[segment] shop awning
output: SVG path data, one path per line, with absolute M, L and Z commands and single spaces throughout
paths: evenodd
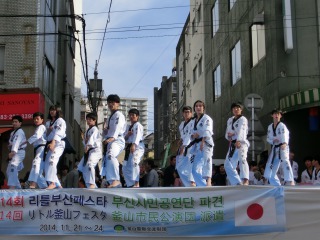
M 312 107 L 320 105 L 320 89 L 318 88 L 314 88 L 304 91 L 300 91 L 284 97 L 280 99 L 280 107 L 282 110 L 289 111 Z
M 4 133 L 4 132 L 14 129 L 11 127 L 0 127 L 0 134 Z

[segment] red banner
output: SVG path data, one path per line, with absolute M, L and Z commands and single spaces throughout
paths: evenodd
M 21 93 L 17 94 L 0 94 L 0 121 L 11 121 L 11 118 L 15 115 L 20 115 L 25 120 L 32 120 L 32 116 L 34 112 L 40 112 L 44 113 L 44 109 L 45 101 L 44 96 L 40 93 Z

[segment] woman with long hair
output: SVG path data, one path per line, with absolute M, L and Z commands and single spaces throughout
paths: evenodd
M 57 166 L 59 159 L 63 153 L 65 148 L 65 141 L 63 140 L 66 136 L 66 123 L 62 116 L 62 109 L 58 106 L 54 105 L 49 108 L 48 122 L 47 120 L 46 125 L 46 140 L 47 140 L 44 159 L 45 163 L 45 178 L 48 183 L 47 189 L 62 188 L 61 184 L 57 176 Z
M 213 121 L 209 115 L 205 114 L 205 105 L 203 101 L 197 100 L 193 106 L 195 114 L 193 132 L 191 136 L 192 140 L 194 144 L 192 152 L 193 152 L 193 160 L 192 173 L 194 180 L 196 186 L 211 186 L 212 170 L 212 160 L 214 143 L 213 140 Z

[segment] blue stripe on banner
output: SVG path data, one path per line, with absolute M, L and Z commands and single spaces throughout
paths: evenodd
M 0 192 L 1 203 L 0 216 L 0 228 L 1 234 L 12 235 L 81 235 L 152 237 L 162 237 L 213 236 L 247 234 L 255 234 L 285 231 L 286 217 L 285 219 L 284 191 L 283 187 L 227 186 L 229 187 L 200 188 L 151 188 L 129 189 L 74 189 L 40 190 L 4 190 Z

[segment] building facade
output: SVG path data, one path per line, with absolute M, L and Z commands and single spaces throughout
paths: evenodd
M 154 147 L 154 157 L 156 162 L 159 167 L 165 166 L 168 156 L 177 150 L 176 144 L 178 127 L 177 124 L 177 90 L 176 73 L 174 70 L 172 76 L 168 77 L 162 77 L 161 88 L 154 88 L 154 140 L 155 138 Z
M 258 121 L 262 127 L 255 135 L 264 140 L 267 128 L 271 121 L 270 113 L 273 108 L 282 108 L 286 113 L 283 119 L 290 131 L 290 146 L 296 153 L 297 158 L 301 160 L 306 155 L 318 153 L 315 139 L 319 139 L 319 86 L 320 82 L 319 19 L 319 0 L 300 1 L 296 0 L 271 1 L 265 0 L 251 0 L 247 1 L 233 0 L 190 0 L 190 13 L 177 46 L 178 92 L 178 106 L 189 105 L 200 96 L 206 102 L 206 111 L 214 120 L 214 135 L 215 145 L 214 158 L 224 158 L 227 151 L 227 142 L 224 138 L 227 120 L 231 115 L 230 107 L 232 102 L 237 101 L 246 102 L 246 96 L 253 93 L 261 97 L 263 101 L 263 108 L 255 113 L 254 121 Z M 251 112 L 245 109 L 244 114 L 251 124 Z M 254 155 L 258 155 L 261 151 L 255 151 Z M 269 149 L 264 143 L 264 150 Z
M 35 0 L 25 1 L 21 0 L 15 1 L 3 0 L 0 4 L 0 81 L 0 94 L 2 105 L 0 112 L 0 128 L 11 126 L 11 116 L 18 114 L 24 118 L 23 127 L 28 138 L 34 133 L 32 114 L 36 111 L 41 111 L 47 116 L 49 106 L 54 104 L 61 105 L 67 125 L 67 137 L 73 146 L 78 146 L 80 142 L 80 128 L 79 117 L 75 118 L 74 110 L 76 105 L 80 105 L 80 96 L 76 96 L 80 89 L 75 89 L 75 53 L 76 43 L 74 34 L 76 30 L 74 14 L 74 1 Z M 1 169 L 6 170 L 7 142 L 10 131 L 3 131 L 0 138 L 1 149 Z M 26 155 L 24 172 L 30 170 L 31 162 L 33 154 L 32 146 L 28 146 Z M 65 154 L 61 163 L 69 165 L 74 159 L 80 157 L 72 154 Z

